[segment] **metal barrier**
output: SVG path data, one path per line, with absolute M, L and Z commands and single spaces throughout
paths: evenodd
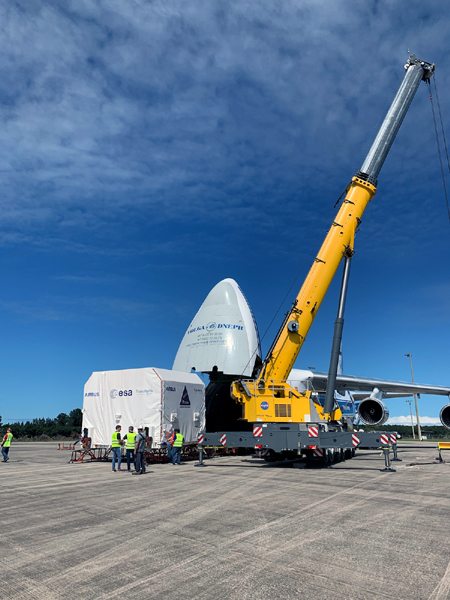
M 76 450 L 72 448 L 72 452 L 71 463 L 80 462 L 107 461 L 111 460 L 111 456 L 112 448 L 100 447 L 82 448 Z M 166 447 L 162 448 L 146 448 L 144 455 L 144 459 L 146 463 L 166 463 L 169 461 Z M 187 444 L 182 447 L 181 460 L 195 460 L 199 458 L 199 450 L 197 444 Z M 225 453 L 223 448 L 208 447 L 203 449 L 204 456 L 211 457 Z M 126 455 L 122 455 L 122 460 L 126 460 Z M 64 450 L 69 448 L 60 448 Z
M 167 454 L 167 449 L 165 446 L 161 448 L 147 448 L 144 453 L 144 460 L 148 463 L 163 463 L 169 461 Z M 199 449 L 197 444 L 186 444 L 182 446 L 181 457 L 182 460 L 195 460 L 199 458 Z M 204 453 L 211 457 L 216 455 L 216 449 L 212 448 L 207 449 L 203 448 Z
M 88 448 L 76 450 L 72 450 L 72 456 L 70 462 L 86 462 L 101 461 L 105 461 L 109 460 L 109 456 L 111 452 L 111 447 L 108 448 L 104 447 L 96 447 L 94 448 Z
M 438 447 L 437 447 L 439 454 L 439 455 L 438 459 L 440 463 L 445 463 L 445 462 L 442 457 L 442 450 L 450 450 L 450 442 L 438 442 Z

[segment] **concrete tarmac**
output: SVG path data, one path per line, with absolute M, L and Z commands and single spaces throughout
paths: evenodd
M 384 460 L 378 451 L 360 451 L 354 459 L 326 468 L 306 468 L 300 463 L 267 464 L 251 457 L 226 457 L 207 460 L 204 468 L 195 467 L 193 463 L 150 465 L 146 475 L 138 476 L 112 471 L 110 463 L 68 464 L 70 451 L 58 451 L 55 443 L 12 443 L 9 463 L 0 463 L 1 495 L 0 587 L 5 598 L 50 600 L 79 598 L 85 600 L 125 598 L 159 599 L 167 597 L 185 599 L 288 600 L 443 600 L 450 597 L 450 543 L 448 534 L 450 463 L 438 464 L 436 445 L 428 442 L 399 445 L 400 462 L 393 463 L 396 473 L 383 473 Z

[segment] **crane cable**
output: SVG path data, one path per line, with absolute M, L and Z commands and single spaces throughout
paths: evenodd
M 430 87 L 430 99 L 434 124 L 440 164 L 449 221 L 450 223 L 450 207 L 447 190 L 440 146 L 435 112 L 431 90 L 430 78 L 426 81 Z M 314 252 L 310 252 L 298 272 L 275 313 L 260 339 L 260 343 L 264 340 L 287 299 L 300 275 L 311 258 Z M 450 162 L 448 150 L 440 105 L 436 81 L 436 76 L 434 72 L 434 83 L 442 133 L 446 153 L 448 169 L 450 173 Z M 348 184 L 336 202 L 333 208 L 336 208 L 346 193 L 349 187 Z M 255 349 L 247 364 L 243 370 L 242 376 L 258 350 Z M 324 231 L 328 230 L 324 227 Z
M 289 288 L 286 292 L 283 298 L 273 316 L 259 340 L 260 344 L 265 338 L 286 302 L 300 276 L 307 265 L 312 263 L 317 253 L 315 253 L 312 244 L 308 253 L 293 280 Z M 253 352 L 248 361 L 241 374 L 242 377 L 247 368 L 250 364 L 253 358 L 257 353 L 257 347 Z M 350 182 L 340 196 L 334 207 L 337 206 L 346 193 L 351 182 Z M 330 224 L 321 227 L 322 239 L 326 233 L 330 228 Z M 289 309 L 285 314 L 287 315 L 291 309 Z M 262 355 L 261 358 L 264 362 Z
M 446 184 L 440 144 L 435 112 L 433 100 L 433 96 L 431 92 L 431 84 L 429 78 L 427 82 L 430 87 L 429 89 L 430 93 L 430 100 L 432 111 L 434 126 L 440 165 L 447 210 L 449 221 L 450 223 L 450 208 Z M 446 153 L 448 169 L 450 173 L 450 163 L 448 150 L 440 105 L 437 87 L 435 73 L 434 76 L 434 83 L 438 108 L 439 112 L 441 129 Z
M 437 125 L 432 93 L 430 79 L 426 80 L 430 88 L 430 99 L 433 117 L 434 125 L 443 183 L 449 221 L 450 223 L 450 205 L 445 181 L 445 177 Z M 287 299 L 300 275 L 311 258 L 313 254 L 311 251 L 303 263 L 275 313 L 260 339 L 260 343 L 264 340 Z M 448 149 L 443 122 L 437 87 L 436 80 L 436 75 L 434 72 L 434 83 L 442 133 L 446 154 L 448 169 L 450 173 L 450 162 Z M 348 184 L 336 202 L 333 208 L 337 207 L 346 193 L 350 184 Z M 253 357 L 256 353 L 256 348 L 243 371 L 244 372 L 250 363 Z
M 305 259 L 302 265 L 294 279 L 290 287 L 287 291 L 284 297 L 279 306 L 265 330 L 262 336 L 259 341 L 261 345 L 261 343 L 265 338 L 273 324 L 278 315 L 282 309 L 294 286 L 308 262 L 312 260 L 313 253 L 311 249 L 308 255 Z M 257 347 L 251 355 L 249 360 L 243 370 L 241 376 L 244 374 L 247 368 L 250 364 L 253 358 L 257 352 Z M 263 360 L 263 357 L 260 358 Z

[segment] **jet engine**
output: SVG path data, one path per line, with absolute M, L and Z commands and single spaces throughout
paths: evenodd
M 363 423 L 371 426 L 382 425 L 389 419 L 389 411 L 382 401 L 376 398 L 368 397 L 360 402 L 357 411 L 358 416 Z M 448 405 L 449 409 L 449 415 L 448 420 L 450 424 L 450 405 Z
M 447 404 L 441 409 L 440 414 L 440 420 L 443 426 L 447 428 L 448 429 L 450 429 L 450 404 Z

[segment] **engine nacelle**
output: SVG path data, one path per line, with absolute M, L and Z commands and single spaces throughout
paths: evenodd
M 369 397 L 360 402 L 357 411 L 358 416 L 363 423 L 371 426 L 382 425 L 389 419 L 389 411 L 388 409 L 381 400 Z M 449 423 L 450 421 L 450 413 L 449 415 Z
M 447 404 L 441 409 L 440 414 L 440 420 L 443 426 L 447 428 L 448 429 L 450 429 L 450 404 Z

